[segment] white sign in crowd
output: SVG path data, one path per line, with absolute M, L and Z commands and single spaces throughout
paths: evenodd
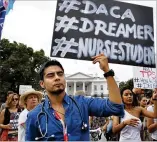
M 140 67 L 134 67 L 133 70 L 133 77 L 134 87 L 136 88 L 151 89 L 157 88 L 157 81 L 156 68 Z
M 20 85 L 19 88 L 19 93 L 20 95 L 27 91 L 32 89 L 32 85 Z

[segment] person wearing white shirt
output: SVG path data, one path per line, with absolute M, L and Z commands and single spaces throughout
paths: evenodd
M 151 132 L 151 138 L 154 140 L 152 141 L 157 141 L 157 118 L 152 119 L 154 118 L 147 118 L 147 128 L 149 132 L 150 134 Z M 146 109 L 149 111 L 154 112 L 154 103 L 157 103 L 157 99 L 153 99 L 155 100 L 152 100 L 153 105 L 151 105 Z M 153 94 L 157 94 L 157 90 L 156 88 L 153 92 Z
M 19 117 L 18 124 L 18 141 L 23 142 L 25 142 L 25 123 L 27 119 L 27 114 L 28 114 L 30 110 L 34 109 L 40 102 L 42 98 L 42 93 L 38 91 L 33 90 L 29 90 L 31 91 L 28 91 L 21 95 L 20 99 L 20 103 L 24 105 L 25 107 L 25 108 L 21 113 Z

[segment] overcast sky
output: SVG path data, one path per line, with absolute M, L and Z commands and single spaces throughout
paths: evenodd
M 46 56 L 50 56 L 51 43 L 53 32 L 53 27 L 55 15 L 56 5 L 56 1 L 54 0 L 50 1 L 43 0 L 45 1 L 17 1 L 19 0 L 15 1 L 15 2 L 13 10 L 7 15 L 5 21 L 3 31 L 2 38 L 6 38 L 10 40 L 11 42 L 14 41 L 20 42 L 26 44 L 26 45 L 31 47 L 35 50 L 38 50 L 43 49 L 45 52 Z M 84 61 L 68 59 L 63 59 L 57 58 L 63 65 L 65 69 L 66 74 L 70 74 L 78 72 L 81 72 L 91 74 L 96 74 L 100 75 L 103 73 L 100 70 L 98 65 L 94 65 L 89 61 Z M 126 81 L 131 78 L 133 77 L 132 68 L 132 66 L 118 65 L 114 64 L 110 64 L 110 68 L 112 68 L 115 72 L 120 81 Z M 127 2 L 153 7 L 154 13 L 154 24 L 155 32 L 156 30 L 156 1 L 127 1 Z M 156 31 L 155 34 L 155 40 L 156 38 Z

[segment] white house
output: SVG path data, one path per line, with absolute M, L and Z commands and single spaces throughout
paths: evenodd
M 96 74 L 95 76 L 90 74 L 86 74 L 79 72 L 74 74 L 68 75 L 66 73 L 66 92 L 71 95 L 74 95 L 76 91 L 81 90 L 83 90 L 86 94 L 88 96 L 92 96 L 96 94 L 98 96 L 102 96 L 107 97 L 108 95 L 108 89 L 106 79 L 102 76 L 104 75 L 99 76 Z M 119 81 L 117 77 L 114 77 L 118 85 L 119 87 Z

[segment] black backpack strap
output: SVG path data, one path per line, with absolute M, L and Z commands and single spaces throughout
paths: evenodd
M 5 125 L 9 124 L 10 120 L 10 112 L 8 108 L 6 106 L 4 116 L 4 120 L 3 124 Z
M 18 108 L 17 112 L 22 112 L 22 109 L 20 108 Z

